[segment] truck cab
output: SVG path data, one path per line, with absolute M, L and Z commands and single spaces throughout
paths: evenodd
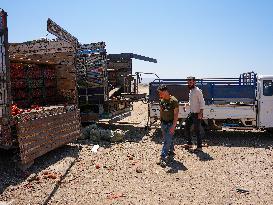
M 260 128 L 273 128 L 273 77 L 272 75 L 270 76 L 258 76 L 257 85 L 257 93 L 256 98 L 258 107 L 257 108 L 257 126 Z

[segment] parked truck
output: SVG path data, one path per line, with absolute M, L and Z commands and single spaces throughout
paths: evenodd
M 78 106 L 80 108 L 81 122 L 83 123 L 87 123 L 101 119 L 118 119 L 132 110 L 132 104 L 134 101 L 144 99 L 146 95 L 138 93 L 138 84 L 139 80 L 138 75 L 132 75 L 132 58 L 149 62 L 157 63 L 156 59 L 151 58 L 131 53 L 107 54 L 106 46 L 105 42 L 101 42 L 86 44 L 79 43 L 77 38 L 73 36 L 56 23 L 50 19 L 48 19 L 47 24 L 47 31 L 70 44 L 70 49 L 74 51 L 77 84 Z
M 50 151 L 73 141 L 77 139 L 80 135 L 81 128 L 80 121 L 80 113 L 77 104 L 77 97 L 75 58 L 75 48 L 69 43 L 63 40 L 52 40 L 54 41 L 42 40 L 32 41 L 20 43 L 8 43 L 7 13 L 0 9 L 0 119 L 1 123 L 0 128 L 0 149 L 13 149 L 17 151 L 19 157 L 19 161 L 23 168 L 26 168 L 32 164 L 36 158 Z
M 250 127 L 269 130 L 272 131 L 273 125 L 273 76 L 258 75 L 253 72 L 240 74 L 239 78 L 205 78 L 196 80 L 196 85 L 202 90 L 205 102 L 203 125 L 211 129 L 214 128 L 219 128 L 223 123 L 236 124 L 240 126 Z M 157 79 L 149 84 L 149 102 L 148 107 L 149 111 L 148 126 L 153 125 L 159 118 L 160 113 L 159 100 L 157 88 L 160 84 L 166 84 L 172 94 L 178 99 L 180 104 L 179 111 L 179 123 L 182 125 L 189 112 L 189 108 L 184 111 L 183 107 L 188 105 L 189 90 L 187 86 L 187 79 Z

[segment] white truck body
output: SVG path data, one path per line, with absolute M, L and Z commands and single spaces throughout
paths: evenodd
M 210 119 L 213 120 L 228 120 L 226 119 L 235 120 L 239 120 L 244 126 L 248 126 L 260 128 L 271 129 L 273 128 L 273 76 L 257 76 L 257 82 L 255 92 L 256 97 L 255 102 L 251 104 L 245 103 L 238 103 L 212 104 L 206 104 L 204 110 L 204 116 L 203 118 L 205 121 Z M 148 107 L 149 113 L 149 121 L 150 125 L 156 122 L 160 117 L 160 109 L 159 102 L 150 102 Z M 189 109 L 186 109 L 186 113 L 183 108 L 186 104 L 186 102 L 179 102 L 179 121 L 183 122 L 189 113 Z M 172 94 L 175 96 L 175 93 Z
M 205 120 L 210 119 L 218 120 L 227 119 L 240 119 L 245 126 L 256 126 L 256 115 L 255 106 L 253 105 L 246 106 L 230 105 L 206 105 L 204 111 L 204 118 Z M 152 124 L 157 121 L 160 117 L 160 107 L 158 103 L 154 104 L 149 105 L 150 120 Z M 178 117 L 183 120 L 187 117 L 189 113 L 189 109 L 186 109 L 186 113 L 183 108 L 185 104 L 186 103 L 180 103 L 179 109 L 179 113 Z

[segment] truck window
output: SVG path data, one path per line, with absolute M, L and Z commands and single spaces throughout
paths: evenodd
M 272 80 L 264 80 L 263 83 L 263 95 L 266 96 L 273 96 L 273 84 Z

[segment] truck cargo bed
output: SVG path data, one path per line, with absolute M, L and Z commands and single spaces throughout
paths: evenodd
M 257 78 L 255 73 L 252 72 L 248 73 L 241 74 L 239 78 L 212 78 L 196 79 L 196 85 L 202 90 L 206 104 L 223 104 L 232 102 L 249 103 L 255 103 L 255 91 L 257 82 Z M 159 85 L 163 84 L 167 85 L 170 92 L 173 95 L 181 102 L 188 102 L 189 90 L 187 86 L 187 79 L 157 79 L 149 84 L 149 102 L 157 102 L 159 101 L 157 89 Z

